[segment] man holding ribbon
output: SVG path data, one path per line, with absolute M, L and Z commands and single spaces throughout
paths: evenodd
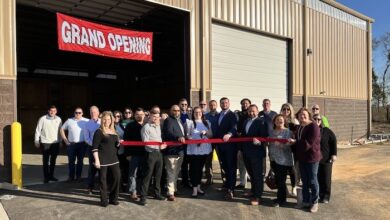
M 251 194 L 250 205 L 258 205 L 260 201 L 263 191 L 264 187 L 263 178 L 263 158 L 265 154 L 265 149 L 264 142 L 260 142 L 258 139 L 254 138 L 252 142 L 244 142 L 243 144 L 242 151 L 245 165 L 248 173 L 251 179 Z M 268 124 L 263 116 L 258 117 L 259 112 L 257 105 L 251 104 L 248 109 L 248 118 L 244 124 L 242 132 L 242 137 L 268 137 Z

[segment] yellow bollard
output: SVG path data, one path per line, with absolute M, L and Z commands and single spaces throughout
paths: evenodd
M 219 160 L 215 149 L 213 151 L 213 161 L 218 161 Z
M 19 190 L 22 186 L 22 143 L 21 124 L 18 122 L 13 122 L 11 126 L 11 141 L 12 169 L 12 184 L 17 186 Z

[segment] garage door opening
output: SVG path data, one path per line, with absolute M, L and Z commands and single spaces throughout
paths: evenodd
M 38 118 L 45 114 L 49 105 L 55 104 L 59 111 L 58 115 L 65 121 L 72 113 L 75 107 L 79 106 L 84 109 L 84 116 L 89 117 L 88 106 L 97 105 L 101 110 L 123 110 L 125 106 L 149 108 L 154 105 L 159 105 L 162 109 L 166 109 L 182 97 L 189 97 L 189 12 L 143 1 L 94 1 L 90 0 L 82 1 L 55 1 L 17 0 L 17 61 L 18 69 L 17 84 L 18 120 L 23 124 L 23 153 L 39 153 L 33 146 L 33 136 Z M 58 50 L 57 42 L 56 11 L 93 22 L 130 30 L 153 32 L 153 62 L 127 60 Z
M 212 89 L 211 98 L 218 100 L 224 96 L 229 97 L 231 105 L 229 106 L 234 110 L 241 110 L 240 104 L 241 98 L 248 98 L 261 109 L 263 98 L 269 98 L 272 103 L 272 110 L 279 112 L 280 106 L 288 101 L 289 97 L 289 65 L 289 61 L 288 57 L 289 51 L 289 46 L 287 40 L 268 36 L 251 31 L 235 28 L 230 26 L 217 23 L 212 23 Z

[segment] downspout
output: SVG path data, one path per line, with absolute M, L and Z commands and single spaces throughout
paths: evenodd
M 371 118 L 372 116 L 371 99 L 372 95 L 372 25 L 370 21 L 367 21 L 367 61 L 368 89 L 367 106 L 368 110 L 367 129 L 367 138 L 369 137 L 371 130 L 372 122 Z
M 307 84 L 308 80 L 307 59 L 307 55 L 308 57 L 307 50 L 307 40 L 308 36 L 307 27 L 307 0 L 303 0 L 302 20 L 302 24 L 303 40 L 302 38 L 303 44 L 302 48 L 303 50 L 303 106 L 308 107 L 308 86 Z

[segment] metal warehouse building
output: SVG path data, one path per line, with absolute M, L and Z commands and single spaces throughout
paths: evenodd
M 273 110 L 279 111 L 282 103 L 290 102 L 297 108 L 319 103 L 322 113 L 328 117 L 332 129 L 341 141 L 365 137 L 370 130 L 371 68 L 371 29 L 372 19 L 331 0 L 117 0 L 3 0 L 0 4 L 0 171 L 2 180 L 10 180 L 10 124 L 15 121 L 22 122 L 24 152 L 28 152 L 32 144 L 37 119 L 46 112 L 48 105 L 55 103 L 63 120 L 70 116 L 77 105 L 83 107 L 85 113 L 89 105 L 96 104 L 102 109 L 120 109 L 128 105 L 134 107 L 141 106 L 148 108 L 155 104 L 165 109 L 182 97 L 187 97 L 194 106 L 202 99 L 218 99 L 223 96 L 230 97 L 233 109 L 239 109 L 240 98 L 247 97 L 260 106 L 263 98 L 271 98 Z M 56 12 L 94 22 L 124 29 L 153 32 L 153 62 L 132 61 L 57 50 Z

